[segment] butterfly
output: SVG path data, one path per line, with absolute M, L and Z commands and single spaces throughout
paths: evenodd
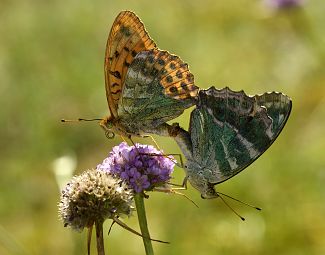
M 189 131 L 185 131 L 179 127 L 177 133 L 174 138 L 178 144 L 187 160 L 185 167 L 186 174 L 186 178 L 194 188 L 198 190 L 203 198 L 211 198 L 218 197 L 218 193 L 215 189 L 214 186 L 225 181 L 239 173 L 253 162 L 266 151 L 279 135 L 286 123 L 291 111 L 292 105 L 291 99 L 285 95 L 277 92 L 265 93 L 261 95 L 249 96 L 242 91 L 237 92 L 233 91 L 227 87 L 219 90 L 214 87 L 204 90 L 200 90 L 196 107 L 191 113 Z
M 149 36 L 143 24 L 137 16 L 132 11 L 122 11 L 115 20 L 110 31 L 106 48 L 104 69 L 105 73 L 106 94 L 110 112 L 110 116 L 103 119 L 100 124 L 104 129 L 107 135 L 116 133 L 129 138 L 133 135 L 142 136 L 151 133 L 167 136 L 169 135 L 169 126 L 166 122 L 177 117 L 187 108 L 195 104 L 198 90 L 194 83 L 194 76 L 189 70 L 187 64 L 182 61 L 179 57 L 158 49 L 155 43 Z

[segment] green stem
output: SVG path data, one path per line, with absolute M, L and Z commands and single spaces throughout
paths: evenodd
M 105 255 L 104 243 L 103 234 L 103 220 L 99 219 L 101 220 L 96 220 L 95 224 L 96 230 L 97 249 L 97 254 L 100 255 Z
M 135 203 L 137 211 L 138 218 L 141 231 L 143 237 L 143 241 L 146 253 L 146 255 L 153 255 L 154 253 L 151 241 L 147 223 L 145 208 L 144 203 L 144 198 L 142 193 L 136 193 L 135 196 Z

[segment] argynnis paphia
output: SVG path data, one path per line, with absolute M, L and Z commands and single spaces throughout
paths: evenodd
M 100 125 L 108 132 L 113 132 L 130 138 L 132 135 L 141 136 L 152 133 L 168 136 L 170 127 L 166 122 L 177 117 L 187 108 L 195 104 L 198 91 L 198 87 L 194 86 L 194 77 L 190 72 L 187 64 L 183 62 L 180 58 L 165 51 L 159 50 L 154 42 L 149 36 L 140 20 L 133 12 L 127 11 L 122 11 L 115 20 L 112 26 L 107 43 L 105 58 L 105 71 L 106 93 L 109 107 L 111 115 L 100 122 Z
M 248 166 L 267 150 L 281 132 L 290 114 L 292 106 L 291 99 L 282 93 L 275 92 L 252 96 L 247 96 L 243 91 L 235 92 L 226 87 L 226 88 L 219 90 L 212 87 L 206 90 L 200 90 L 197 105 L 191 114 L 189 130 L 188 132 L 180 128 L 178 130 L 178 134 L 174 137 L 187 160 L 185 169 L 187 178 L 193 187 L 195 187 L 201 194 L 203 198 L 208 198 L 219 197 L 214 187 L 215 185 L 227 180 L 240 172 Z

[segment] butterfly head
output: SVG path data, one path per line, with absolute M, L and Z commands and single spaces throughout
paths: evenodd
M 198 163 L 194 160 L 190 159 L 188 159 L 186 166 L 186 170 L 188 178 L 188 180 L 192 186 L 198 190 L 201 194 L 201 197 L 205 199 L 217 198 L 219 196 L 215 190 L 214 187 L 215 184 L 209 182 L 209 174 L 211 171 L 211 169 L 204 167 Z
M 203 190 L 201 190 L 201 198 L 206 199 L 211 199 L 219 197 L 219 196 L 214 187 L 215 184 L 214 184 L 207 182 L 205 186 L 205 189 Z
M 193 187 L 197 189 L 201 194 L 201 198 L 204 199 L 211 199 L 219 197 L 219 196 L 214 187 L 215 184 L 210 183 L 204 178 L 196 176 L 194 178 L 190 176 L 189 177 L 189 181 Z
M 113 120 L 111 117 L 106 117 L 102 119 L 99 124 L 104 130 L 105 132 L 105 136 L 109 139 L 113 139 L 115 136 Z

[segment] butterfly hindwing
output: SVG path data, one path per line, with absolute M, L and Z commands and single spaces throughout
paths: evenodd
M 125 81 L 121 98 L 119 102 L 118 113 L 120 118 L 136 120 L 142 124 L 147 125 L 156 126 L 174 118 L 178 116 L 187 108 L 194 104 L 197 95 L 198 89 L 194 84 L 194 79 L 187 66 L 180 58 L 165 51 L 154 49 L 153 50 L 140 52 L 134 59 L 128 70 Z M 178 70 L 183 73 L 182 77 L 176 75 Z
M 260 156 L 274 141 L 281 131 L 290 113 L 291 107 L 291 100 L 283 94 L 273 92 L 271 93 L 253 97 L 247 96 L 243 91 L 235 92 L 227 88 L 219 90 L 212 87 L 210 89 L 200 91 L 197 108 L 191 114 L 190 131 L 193 149 L 193 160 L 203 167 L 210 169 L 203 172 L 208 182 L 214 184 L 219 183 L 228 179 L 240 172 Z
M 112 115 L 117 117 L 117 109 L 120 96 L 122 92 L 126 74 L 128 69 L 134 58 L 139 52 L 152 49 L 157 46 L 147 33 L 143 24 L 137 16 L 133 12 L 127 11 L 122 11 L 117 17 L 114 22 L 111 29 L 107 43 L 105 57 L 105 71 L 106 93 L 109 107 Z
M 288 97 L 281 93 L 277 92 L 272 92 L 270 93 L 265 93 L 261 95 L 256 95 L 255 97 L 258 105 L 263 106 L 267 109 L 267 114 L 271 117 L 273 121 L 272 126 L 272 131 L 276 134 L 274 135 L 278 135 L 284 126 L 287 120 L 290 113 L 292 107 L 292 103 L 289 97 Z

